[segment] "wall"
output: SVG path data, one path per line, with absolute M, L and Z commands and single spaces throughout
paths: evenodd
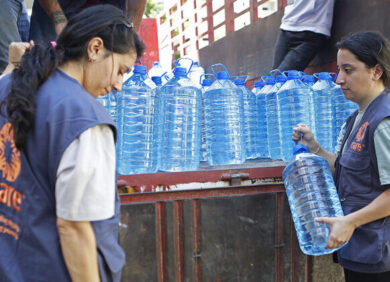
M 210 64 L 221 63 L 225 64 L 231 75 L 243 75 L 248 74 L 250 79 L 254 79 L 266 74 L 271 70 L 273 57 L 274 47 L 279 30 L 280 21 L 283 15 L 282 10 L 262 20 L 250 25 L 223 38 L 204 48 L 199 51 L 200 63 L 208 72 Z M 319 55 L 312 61 L 311 65 L 305 72 L 323 71 L 325 70 L 336 71 L 336 50 L 333 45 L 344 36 L 352 32 L 364 30 L 377 30 L 381 32 L 388 38 L 390 38 L 390 21 L 387 19 L 390 14 L 390 1 L 380 0 L 336 0 L 332 33 L 332 37 L 328 45 L 319 51 Z

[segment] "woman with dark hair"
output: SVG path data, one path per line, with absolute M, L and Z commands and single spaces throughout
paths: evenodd
M 381 35 L 375 32 L 358 32 L 337 43 L 338 50 L 337 61 L 339 72 L 336 82 L 340 85 L 346 98 L 358 104 L 359 109 L 349 117 L 341 130 L 336 148 L 336 155 L 322 149 L 306 125 L 300 124 L 294 129 L 293 140 L 298 140 L 301 132 L 304 132 L 303 143 L 307 145 L 310 151 L 327 159 L 332 170 L 345 216 L 333 218 L 317 218 L 318 221 L 328 223 L 331 231 L 327 247 L 336 248 L 348 243 L 337 252 L 338 261 L 344 268 L 346 281 L 384 281 L 390 281 L 390 139 L 390 59 L 390 45 Z
M 95 98 L 121 88 L 123 76 L 142 55 L 144 46 L 121 10 L 109 5 L 103 5 L 86 9 L 71 19 L 59 36 L 56 44 L 35 45 L 25 53 L 18 68 L 0 80 L 0 94 L 1 106 L 0 129 L 0 278 L 5 281 L 120 281 L 121 270 L 125 261 L 124 253 L 118 243 L 119 215 L 119 205 L 115 182 L 115 128 L 111 117 Z

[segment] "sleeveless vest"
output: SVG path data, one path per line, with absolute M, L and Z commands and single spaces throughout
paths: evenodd
M 108 124 L 116 134 L 114 125 L 110 116 L 100 103 L 84 90 L 79 83 L 57 69 L 39 89 L 36 96 L 37 111 L 33 130 L 29 132 L 25 149 L 20 151 L 16 149 L 11 129 L 11 125 L 5 117 L 5 108 L 0 109 L 4 115 L 0 116 L 0 272 L 0 281 L 71 281 L 63 258 L 56 224 L 55 187 L 57 169 L 63 153 L 69 144 L 83 132 L 89 128 L 99 124 Z M 120 275 L 125 259 L 124 253 L 118 243 L 119 221 L 119 197 L 116 191 L 115 215 L 111 219 L 92 222 L 92 226 L 96 237 L 99 269 L 102 281 L 120 281 Z M 0 99 L 3 100 L 9 91 L 11 76 L 7 76 L 0 80 Z
M 374 99 L 368 107 L 360 122 L 352 132 L 352 128 L 356 117 L 358 113 L 357 111 L 348 118 L 346 124 L 346 132 L 341 146 L 346 148 L 343 154 L 338 156 L 335 165 L 335 181 L 345 216 L 366 206 L 382 193 L 387 187 L 381 186 L 380 182 L 374 142 L 374 133 L 377 126 L 382 120 L 390 116 L 390 93 L 387 88 L 383 93 Z M 389 271 L 390 269 L 390 227 L 389 216 L 363 225 L 356 228 L 348 244 L 338 251 L 338 259 L 341 265 L 346 268 L 354 271 L 371 273 Z

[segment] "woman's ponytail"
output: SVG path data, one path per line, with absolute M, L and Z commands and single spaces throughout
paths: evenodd
M 14 133 L 15 144 L 18 149 L 22 149 L 25 145 L 28 132 L 33 128 L 35 119 L 36 105 L 35 100 L 36 94 L 39 88 L 43 83 L 52 73 L 57 67 L 62 60 L 62 52 L 56 51 L 50 43 L 43 45 L 37 44 L 30 50 L 26 51 L 25 55 L 23 56 L 19 67 L 13 71 L 9 94 L 2 103 L 6 105 L 6 111 L 8 118 L 12 125 Z

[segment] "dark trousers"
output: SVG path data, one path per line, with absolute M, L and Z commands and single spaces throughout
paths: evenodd
M 327 38 L 325 35 L 308 31 L 296 32 L 282 30 L 281 29 L 276 43 L 274 57 L 273 69 L 278 69 L 282 71 L 289 70 L 296 70 L 303 71 L 321 48 L 327 42 Z
M 389 282 L 390 280 L 390 270 L 389 272 L 377 273 L 362 273 L 353 271 L 346 269 L 344 269 L 345 277 L 345 281 L 348 282 Z

